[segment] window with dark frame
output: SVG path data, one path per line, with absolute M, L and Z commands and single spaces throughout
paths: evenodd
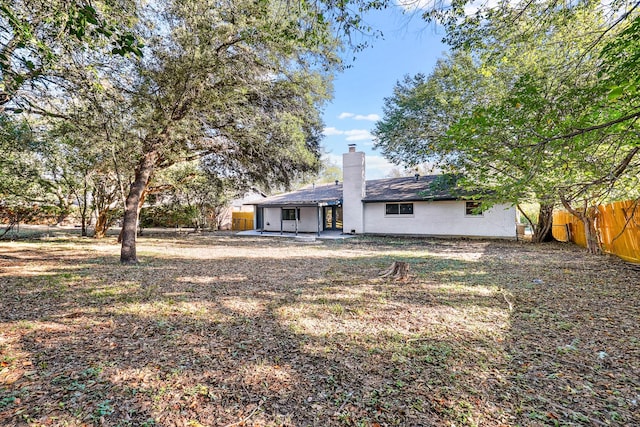
M 296 220 L 296 209 L 292 208 L 283 208 L 282 211 L 282 220 Z M 298 207 L 297 212 L 297 219 L 300 219 L 300 210 Z
M 467 201 L 465 204 L 465 215 L 468 216 L 482 216 L 483 214 L 483 210 L 481 207 L 482 203 L 481 202 L 471 201 Z
M 399 203 L 400 214 L 403 215 L 412 215 L 413 213 L 413 203 L 401 203 L 400 205 Z
M 413 203 L 389 203 L 385 205 L 385 215 L 413 215 Z

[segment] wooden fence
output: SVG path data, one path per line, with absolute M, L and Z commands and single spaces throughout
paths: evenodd
M 232 230 L 239 231 L 250 230 L 254 230 L 254 212 L 232 212 Z
M 599 206 L 595 222 L 602 248 L 605 252 L 613 254 L 629 262 L 640 263 L 640 204 L 636 201 L 625 201 Z M 565 241 L 571 241 L 586 248 L 586 241 L 583 223 L 576 217 L 566 211 L 554 212 L 553 223 L 553 235 L 556 240 Z

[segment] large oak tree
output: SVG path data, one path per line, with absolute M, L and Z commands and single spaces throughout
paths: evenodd
M 395 159 L 414 161 L 435 155 L 445 167 L 465 174 L 467 186 L 488 188 L 493 199 L 512 201 L 534 195 L 549 216 L 553 205 L 560 202 L 584 221 L 587 231 L 593 230 L 593 204 L 622 196 L 633 197 L 637 188 L 638 164 L 637 122 L 639 111 L 637 87 L 621 70 L 630 70 L 637 60 L 631 47 L 636 33 L 633 8 L 620 10 L 612 14 L 604 10 L 599 2 L 587 1 L 563 5 L 549 0 L 504 5 L 493 9 L 481 9 L 475 16 L 449 21 L 448 40 L 456 47 L 454 57 L 442 62 L 429 79 L 400 84 L 393 97 L 388 99 L 385 117 L 377 126 L 379 145 Z M 428 117 L 413 133 L 403 112 L 406 108 Z M 589 250 L 597 251 L 597 236 L 590 235 Z M 539 229 L 548 230 L 550 224 L 547 220 Z
M 130 64 L 130 72 L 134 77 L 130 100 L 140 143 L 135 175 L 126 199 L 123 225 L 121 263 L 136 263 L 136 233 L 139 208 L 154 171 L 191 156 L 206 157 L 207 164 L 222 174 L 234 175 L 243 174 L 249 178 L 267 183 L 276 181 L 287 182 L 296 171 L 315 168 L 317 164 L 318 143 L 321 129 L 318 109 L 329 93 L 328 71 L 338 62 L 335 54 L 336 44 L 329 26 L 314 7 L 303 2 L 291 7 L 284 1 L 231 1 L 225 2 L 177 0 L 147 7 L 142 15 L 147 46 L 143 60 Z

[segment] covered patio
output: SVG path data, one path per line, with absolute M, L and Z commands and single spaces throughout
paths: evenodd
M 333 184 L 315 185 L 297 191 L 270 197 L 254 203 L 256 215 L 255 220 L 255 231 L 263 235 L 267 233 L 274 233 L 284 236 L 288 234 L 296 235 L 313 234 L 319 237 L 328 232 L 334 232 L 326 235 L 342 235 L 342 184 L 337 181 Z

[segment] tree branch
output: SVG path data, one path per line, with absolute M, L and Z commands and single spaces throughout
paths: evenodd
M 597 125 L 592 126 L 585 128 L 577 129 L 564 135 L 560 135 L 548 138 L 544 138 L 545 142 L 549 142 L 564 139 L 568 139 L 597 130 L 603 129 L 635 118 L 640 118 L 640 110 L 626 116 L 621 117 L 617 119 Z

